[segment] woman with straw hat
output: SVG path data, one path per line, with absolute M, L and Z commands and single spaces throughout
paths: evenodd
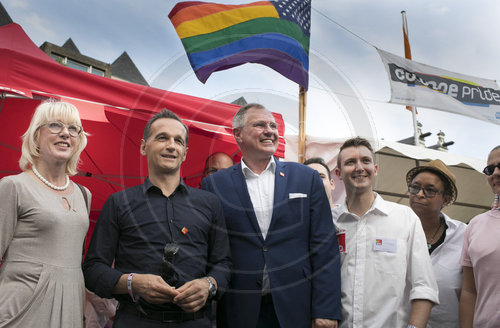
M 442 212 L 443 207 L 452 203 L 456 200 L 457 194 L 456 179 L 454 175 L 441 160 L 436 159 L 422 166 L 415 167 L 407 173 L 406 178 L 409 194 L 409 202 L 410 206 L 420 219 L 427 239 L 427 245 L 439 289 L 439 298 L 440 304 L 433 307 L 427 327 L 452 328 L 458 327 L 459 298 L 460 298 L 462 275 L 462 268 L 459 262 L 466 225 L 462 222 L 452 219 Z

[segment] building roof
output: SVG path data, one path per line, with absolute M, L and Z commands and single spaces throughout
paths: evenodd
M 78 49 L 71 39 L 68 39 L 63 47 L 54 44 L 47 41 L 43 43 L 40 47 L 40 49 L 49 55 L 55 54 L 59 56 L 66 57 L 81 63 L 92 66 L 101 70 L 105 72 L 106 77 L 111 77 L 110 69 L 110 65 L 101 61 L 95 59 L 84 55 L 79 52 Z
M 76 45 L 70 37 L 63 45 L 62 48 L 69 50 L 76 53 L 80 54 L 80 52 Z
M 138 84 L 149 86 L 149 85 L 126 51 L 124 51 L 111 65 L 112 77 L 113 77 L 128 81 Z
M 13 23 L 13 21 L 3 6 L 1 2 L 0 3 L 0 26 L 3 26 L 8 24 Z
M 244 97 L 240 97 L 232 102 L 231 103 L 236 105 L 243 106 L 248 104 L 245 98 Z
M 104 71 L 104 76 L 126 81 L 146 86 L 150 86 L 149 85 L 137 67 L 127 53 L 128 52 L 124 52 L 111 64 L 105 63 L 99 60 L 83 55 L 78 48 L 72 39 L 68 38 L 66 42 L 62 46 L 58 46 L 52 43 L 45 41 L 40 47 L 40 49 L 49 55 L 56 54 L 60 56 L 67 57 L 78 62 L 91 66 L 100 70 Z M 0 1 L 0 26 L 8 25 L 14 22 Z

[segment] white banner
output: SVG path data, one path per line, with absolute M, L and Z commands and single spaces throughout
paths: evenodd
M 500 124 L 500 91 L 496 81 L 468 76 L 448 71 L 403 58 L 382 50 L 377 49 L 388 74 L 391 88 L 391 97 L 390 102 L 411 106 L 431 108 L 463 115 L 490 122 Z

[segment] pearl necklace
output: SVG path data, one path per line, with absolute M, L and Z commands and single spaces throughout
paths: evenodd
M 66 176 L 66 184 L 60 187 L 57 186 L 51 183 L 40 174 L 37 170 L 33 164 L 32 166 L 32 170 L 35 175 L 44 183 L 51 188 L 55 190 L 61 191 L 67 189 L 70 183 L 70 179 L 69 178 L 67 174 Z

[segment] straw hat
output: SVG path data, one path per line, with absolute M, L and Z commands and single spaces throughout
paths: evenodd
M 424 171 L 430 172 L 435 174 L 439 176 L 442 180 L 447 181 L 449 185 L 451 190 L 451 200 L 448 205 L 453 203 L 456 199 L 458 193 L 456 185 L 456 177 L 447 167 L 440 159 L 436 159 L 429 162 L 424 165 L 415 167 L 408 171 L 406 178 L 407 185 L 410 185 L 415 176 Z

